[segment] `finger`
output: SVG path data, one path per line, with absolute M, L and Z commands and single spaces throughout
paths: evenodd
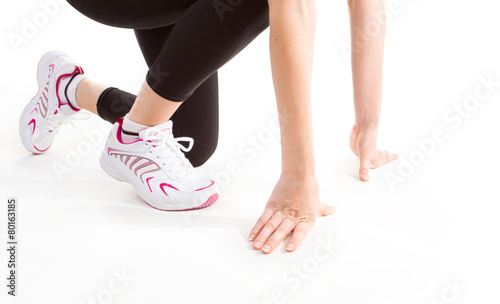
M 394 154 L 388 154 L 379 157 L 374 165 L 374 168 L 377 168 L 382 166 L 397 159 L 398 157 L 398 155 Z
M 377 159 L 381 158 L 390 154 L 389 151 L 383 150 L 385 151 L 377 151 L 377 157 L 376 157 Z
M 256 249 L 260 250 L 262 246 L 267 240 L 272 233 L 279 227 L 282 222 L 282 217 L 281 213 L 275 213 L 271 218 L 270 220 L 266 222 L 259 234 L 257 236 L 253 244 L 253 248 Z
M 295 221 L 289 218 L 287 218 L 283 220 L 281 224 L 268 239 L 265 244 L 262 248 L 263 253 L 267 254 L 270 253 L 275 250 L 278 245 L 283 241 L 294 228 L 295 226 Z
M 270 209 L 266 209 L 259 219 L 254 227 L 251 231 L 249 235 L 249 240 L 252 241 L 254 240 L 256 235 L 260 232 L 262 228 L 269 220 L 273 216 L 274 212 Z
M 336 208 L 333 206 L 331 206 L 324 204 L 323 203 L 320 209 L 320 213 L 319 211 L 320 216 L 327 216 L 332 214 L 336 212 Z
M 371 154 L 362 154 L 364 155 L 360 155 L 360 162 L 359 177 L 361 181 L 365 181 L 365 182 L 369 180 L 369 174 L 370 162 Z
M 305 221 L 297 224 L 294 230 L 291 238 L 288 243 L 286 247 L 287 252 L 292 252 L 294 251 L 300 246 L 302 242 L 309 233 L 311 230 L 314 224 L 314 222 L 305 222 Z

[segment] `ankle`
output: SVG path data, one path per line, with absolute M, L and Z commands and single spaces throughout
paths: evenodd
M 150 126 L 146 126 L 135 122 L 130 119 L 129 114 L 128 114 L 123 118 L 121 133 L 122 139 L 125 143 L 129 143 L 139 139 L 139 133 L 143 130 L 147 129 Z
M 59 82 L 58 92 L 57 93 L 62 104 L 68 104 L 75 110 L 79 110 L 82 108 L 77 104 L 76 92 L 79 85 L 82 81 L 87 78 L 82 74 L 76 73 L 75 74 L 66 76 L 60 79 Z

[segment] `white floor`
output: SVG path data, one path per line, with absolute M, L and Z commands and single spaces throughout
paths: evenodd
M 0 274 L 3 286 L 7 285 L 6 198 L 14 195 L 19 201 L 19 265 L 18 298 L 7 296 L 5 286 L 0 294 L 0 303 L 299 303 L 386 304 L 497 303 L 500 270 L 498 236 L 500 231 L 498 182 L 499 176 L 500 86 L 484 87 L 482 78 L 500 82 L 499 5 L 486 0 L 475 1 L 473 6 L 457 1 L 401 1 L 388 26 L 385 67 L 384 106 L 379 142 L 380 148 L 400 153 L 399 161 L 373 172 L 369 184 L 356 180 L 357 160 L 348 150 L 347 139 L 353 119 L 349 59 L 343 55 L 342 46 L 349 41 L 348 17 L 345 2 L 318 1 L 318 28 L 314 80 L 315 143 L 322 201 L 337 206 L 338 213 L 319 221 L 299 250 L 291 255 L 281 248 L 269 256 L 252 250 L 246 236 L 261 212 L 279 174 L 279 137 L 271 128 L 275 113 L 265 33 L 221 71 L 221 131 L 218 151 L 199 171 L 217 180 L 223 189 L 219 201 L 207 209 L 191 212 L 169 213 L 154 210 L 141 201 L 130 185 L 115 181 L 104 173 L 97 162 L 109 126 L 96 117 L 64 126 L 50 151 L 37 157 L 25 151 L 16 132 L 19 114 L 36 90 L 35 72 L 38 58 L 49 49 L 63 49 L 81 63 L 90 78 L 135 92 L 147 71 L 131 31 L 102 26 L 83 17 L 66 4 L 59 4 L 58 10 L 34 36 L 16 50 L 7 38 L 1 43 L 0 114 L 0 201 Z M 43 10 L 37 1 L 22 1 L 1 12 L 3 38 L 9 33 L 21 33 L 24 18 L 30 19 Z M 256 136 L 261 146 L 254 159 L 237 151 L 240 144 L 250 147 L 250 138 Z M 237 164 L 240 171 L 230 177 L 226 166 Z M 478 86 L 485 97 L 475 104 Z M 463 102 L 466 106 L 461 115 L 455 112 Z

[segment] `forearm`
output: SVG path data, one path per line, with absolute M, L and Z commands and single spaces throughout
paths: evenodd
M 348 0 L 350 16 L 351 35 L 352 45 L 351 58 L 352 62 L 353 92 L 354 99 L 356 126 L 368 127 L 377 129 L 380 117 L 382 97 L 383 59 L 386 26 L 385 19 L 385 13 L 383 0 Z
M 314 173 L 315 165 L 312 134 L 311 95 L 311 81 L 316 14 L 314 0 L 269 0 L 270 10 L 270 47 L 271 63 L 280 124 L 282 155 L 282 166 L 283 172 L 302 173 Z

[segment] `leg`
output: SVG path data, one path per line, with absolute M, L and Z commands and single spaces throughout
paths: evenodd
M 240 51 L 268 26 L 267 0 L 242 0 L 237 3 L 231 0 L 199 0 L 193 4 L 190 0 L 105 0 L 101 1 L 81 0 L 70 0 L 74 6 L 81 4 L 88 10 L 98 11 L 99 18 L 110 18 L 104 22 L 109 25 L 131 22 L 128 26 L 137 29 L 149 29 L 174 24 L 175 15 L 181 16 L 149 71 L 142 89 L 125 119 L 119 119 L 113 126 L 100 159 L 101 167 L 113 178 L 130 183 L 144 200 L 154 207 L 163 210 L 187 210 L 206 207 L 218 199 L 218 190 L 214 182 L 199 175 L 183 153 L 191 149 L 193 140 L 185 137 L 175 138 L 172 133 L 173 123 L 170 119 L 182 102 L 194 95 L 196 90 L 208 79 L 216 80 L 216 71 Z M 44 128 L 39 128 L 36 120 L 20 120 L 20 135 L 39 141 L 34 134 L 38 129 L 53 135 L 69 114 L 80 110 L 74 105 L 78 85 L 83 78 L 81 68 L 73 64 L 72 60 L 63 54 L 55 52 L 44 57 L 42 73 L 38 75 L 39 83 L 47 83 L 31 103 L 32 108 L 23 111 L 23 116 L 39 115 Z M 100 93 L 108 96 L 112 90 L 83 81 L 80 96 L 87 99 Z M 181 145 L 180 141 L 189 141 L 188 147 Z M 61 103 L 65 95 L 68 102 Z M 154 25 L 158 21 L 167 23 Z M 92 112 L 93 107 L 87 105 Z M 92 86 L 85 90 L 86 85 Z M 64 85 L 58 85 L 64 80 Z
M 201 166 L 212 156 L 216 149 L 218 140 L 219 113 L 218 98 L 218 77 L 216 72 L 202 84 L 186 102 L 181 105 L 171 118 L 175 126 L 175 135 L 179 137 L 187 136 L 193 138 L 196 143 L 191 151 L 185 153 L 186 156 L 195 167 Z M 106 88 L 101 95 L 94 95 L 93 100 L 89 105 L 97 109 L 100 117 L 111 123 L 124 116 L 129 112 L 137 96 L 115 88 Z M 95 104 L 95 99 L 98 99 L 97 106 Z
M 195 167 L 203 165 L 216 150 L 218 138 L 218 77 L 216 72 L 195 90 L 194 94 L 184 103 L 178 109 L 171 118 L 175 126 L 175 135 L 179 137 L 192 137 L 196 143 L 191 151 L 184 153 Z M 137 96 L 115 88 L 105 86 L 85 79 L 79 86 L 77 92 L 77 101 L 79 106 L 96 114 L 111 123 L 124 116 L 129 112 Z M 135 30 L 136 36 L 147 64 L 150 68 L 156 59 L 174 26 L 174 25 L 148 30 Z
M 140 92 L 129 114 L 130 120 L 143 125 L 156 125 L 171 117 L 179 105 L 174 102 L 187 100 L 200 85 L 240 51 L 268 26 L 268 20 L 267 1 L 254 0 L 242 2 L 228 14 L 214 9 L 214 4 L 212 0 L 199 0 L 190 7 L 175 26 L 153 65 L 150 69 Z
M 236 5 L 234 1 L 222 0 L 215 2 L 211 0 L 185 1 L 177 0 L 164 1 L 146 0 L 142 2 L 109 0 L 99 2 L 84 0 L 71 0 L 70 3 L 86 15 L 100 22 L 116 26 L 143 29 L 168 25 L 178 22 L 152 66 L 146 78 L 147 83 L 131 109 L 130 119 L 141 124 L 148 125 L 169 119 L 178 105 L 171 103 L 183 101 L 189 98 L 200 85 L 246 46 L 268 26 L 268 7 L 267 0 L 242 0 Z M 161 19 L 165 24 L 159 26 Z M 183 10 L 183 14 L 175 15 Z
M 98 115 L 97 106 L 97 100 L 108 87 L 102 84 L 94 82 L 88 79 L 83 79 L 78 85 L 76 92 L 76 100 L 79 107 L 86 110 Z
M 148 63 L 152 66 L 148 75 L 148 81 L 132 108 L 129 118 L 144 125 L 157 124 L 171 117 L 177 105 L 167 100 L 183 100 L 195 95 L 196 88 L 200 89 L 200 94 L 208 92 L 214 96 L 218 93 L 212 86 L 198 88 L 209 76 L 215 78 L 210 81 L 216 83 L 214 72 L 240 51 L 268 26 L 268 20 L 267 1 L 258 0 L 245 2 L 231 11 L 223 12 L 215 10 L 211 1 L 200 0 L 189 8 L 174 29 L 167 29 L 171 35 L 160 51 L 154 56 L 148 56 L 159 60 L 147 59 Z M 203 116 L 204 111 L 199 110 L 200 103 L 191 105 L 191 107 L 183 106 L 187 111 L 171 118 L 178 118 L 182 125 L 193 119 L 192 114 L 197 112 Z M 123 110 L 133 102 L 123 102 L 124 97 L 111 102 L 101 103 L 109 107 Z M 207 139 L 211 137 L 195 136 L 195 130 L 199 129 L 195 123 L 193 130 L 185 135 L 195 137 L 199 143 L 200 138 Z M 110 99 L 117 92 L 105 92 Z M 208 16 L 200 21 L 199 15 Z M 212 128 L 212 134 L 216 133 L 217 128 Z M 160 98 L 159 92 L 168 98 Z M 206 151 L 206 156 L 210 155 L 212 151 Z M 102 112 L 116 112 L 104 110 L 101 107 Z M 215 149 L 216 143 L 210 145 Z M 172 89 L 173 93 L 165 92 Z M 140 35 L 142 31 L 135 31 Z M 156 43 L 156 50 L 160 44 Z M 155 90 L 150 90 L 148 85 Z M 211 110 L 217 112 L 216 108 Z
M 156 48 L 161 49 L 172 29 L 174 24 L 180 17 L 196 0 L 145 0 L 141 1 L 129 0 L 106 0 L 98 2 L 87 0 L 68 0 L 69 4 L 88 17 L 105 24 L 118 27 L 140 29 L 162 28 L 153 32 L 154 38 L 159 40 L 156 43 Z M 136 116 L 135 121 L 149 126 L 166 121 L 164 117 L 170 117 L 175 111 L 179 107 L 180 103 L 169 103 L 168 100 L 158 99 L 156 94 L 151 94 L 151 90 L 145 84 L 138 98 L 139 102 L 147 105 L 149 109 L 154 108 L 162 119 L 156 120 L 151 117 L 141 108 L 134 110 L 131 116 Z M 102 101 L 104 97 L 110 95 L 108 90 L 102 85 L 87 81 L 82 84 L 82 89 L 78 93 L 78 98 L 83 108 L 95 113 L 97 109 L 94 106 L 96 100 Z M 123 108 L 124 104 L 112 102 L 109 107 Z M 125 106 L 131 105 L 132 107 L 133 103 L 126 102 Z M 163 38 L 157 34 L 164 34 Z M 104 96 L 100 95 L 104 92 Z
M 202 83 L 186 101 L 178 109 L 170 118 L 173 122 L 175 126 L 175 135 L 179 137 L 187 136 L 193 138 L 196 143 L 191 151 L 185 153 L 187 157 L 195 167 L 200 166 L 206 162 L 215 151 L 217 146 L 218 136 L 219 115 L 218 108 L 218 79 L 217 72 L 216 72 Z M 157 29 L 147 30 L 135 30 L 135 33 L 148 67 L 151 67 L 157 59 L 175 26 L 173 25 Z

